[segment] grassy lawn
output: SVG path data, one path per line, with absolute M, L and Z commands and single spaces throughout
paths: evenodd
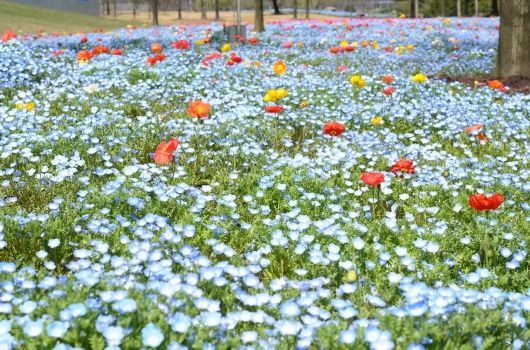
M 83 15 L 75 13 L 59 11 L 19 4 L 12 3 L 0 0 L 0 31 L 10 29 L 16 32 L 30 33 L 42 30 L 46 32 L 69 32 L 91 31 L 95 29 L 99 29 L 110 30 L 123 27 L 129 24 L 139 24 L 139 22 L 100 18 L 93 16 Z

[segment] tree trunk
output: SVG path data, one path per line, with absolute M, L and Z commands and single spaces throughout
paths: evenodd
M 112 0 L 113 2 L 113 16 L 116 17 L 117 15 L 117 0 Z
M 496 75 L 500 77 L 506 77 L 514 75 L 520 75 L 530 77 L 530 0 L 510 0 L 510 1 L 500 1 L 500 22 L 499 41 L 497 57 Z
M 310 0 L 306 0 L 305 3 L 305 18 L 308 19 L 310 18 L 309 12 Z
M 215 20 L 219 20 L 220 19 L 219 12 L 219 0 L 215 0 Z
M 474 2 L 474 16 L 478 16 L 479 12 L 479 2 L 480 1 L 476 0 Z
M 293 7 L 293 18 L 297 19 L 298 17 L 298 4 L 297 0 L 294 0 Z
M 272 0 L 274 11 L 273 15 L 280 15 L 281 13 L 280 8 L 279 10 L 278 0 Z
M 158 26 L 159 25 L 158 16 L 158 0 L 151 0 L 152 19 L 152 23 L 154 26 Z
M 417 16 L 415 12 L 415 5 L 414 0 L 410 0 L 410 17 L 412 18 L 416 18 Z
M 414 0 L 414 6 L 415 18 L 419 17 L 419 2 L 418 0 Z
M 110 6 L 110 0 L 105 0 L 106 8 L 107 17 L 108 15 L 109 17 L 111 13 Z
M 265 29 L 264 25 L 263 4 L 263 0 L 255 0 L 255 31 L 258 32 L 263 32 Z
M 206 5 L 206 1 L 204 0 L 200 0 L 201 15 L 201 19 L 205 20 L 206 18 L 207 20 Z
M 461 0 L 457 0 L 457 17 L 461 17 Z
M 441 6 L 440 11 L 442 16 L 445 17 L 446 15 L 446 7 L 445 0 L 441 0 L 440 3 L 440 8 Z
M 182 20 L 182 0 L 177 0 L 177 4 L 178 18 L 180 20 Z
M 499 15 L 498 2 L 497 0 L 492 0 L 491 9 L 489 15 L 492 16 L 497 16 Z

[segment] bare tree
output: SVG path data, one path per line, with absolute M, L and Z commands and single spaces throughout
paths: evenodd
M 201 17 L 201 19 L 207 19 L 206 7 L 206 3 L 205 0 L 200 0 Z
M 154 26 L 158 26 L 159 25 L 158 16 L 158 0 L 151 0 L 152 21 L 152 23 Z
M 138 8 L 140 4 L 140 1 L 142 0 L 133 0 L 132 8 L 133 14 L 133 19 L 136 19 L 136 16 Z
M 182 0 L 177 0 L 177 4 L 178 18 L 180 21 L 182 18 Z
M 112 0 L 113 6 L 113 16 L 116 17 L 117 15 L 117 0 Z
M 293 18 L 298 18 L 298 4 L 297 0 L 293 0 Z
M 474 2 L 474 16 L 478 16 L 479 10 L 479 2 L 480 1 L 476 0 Z
M 418 0 L 410 0 L 410 17 L 413 18 L 417 18 L 418 14 L 416 10 L 417 9 L 416 5 L 416 1 Z
M 508 1 L 500 1 L 500 27 L 498 48 L 496 70 L 496 75 L 502 77 L 506 77 L 514 75 L 520 75 L 530 77 L 530 0 L 512 0 Z
M 215 0 L 215 19 L 218 20 L 220 19 L 219 12 L 219 0 Z
M 255 0 L 255 31 L 258 32 L 262 32 L 265 30 L 264 23 L 264 21 L 263 0 Z
M 107 16 L 110 16 L 111 12 L 110 7 L 110 0 L 105 0 L 106 10 Z
M 445 0 L 441 0 L 440 3 L 440 12 L 443 17 L 447 16 L 446 15 L 446 7 Z
M 305 18 L 308 19 L 310 18 L 309 12 L 310 0 L 306 0 L 305 3 Z
M 492 16 L 498 16 L 499 14 L 498 1 L 496 0 L 492 0 L 491 7 L 489 15 Z
M 280 15 L 281 13 L 280 8 L 279 10 L 278 0 L 272 0 L 273 7 L 274 9 L 274 13 L 272 14 L 276 15 Z
M 460 17 L 461 17 L 461 0 L 457 0 L 457 16 Z

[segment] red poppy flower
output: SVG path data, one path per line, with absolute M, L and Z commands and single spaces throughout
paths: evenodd
M 157 54 L 157 53 L 161 53 L 162 51 L 162 45 L 159 43 L 153 43 L 151 46 L 151 52 Z
M 324 134 L 332 136 L 339 136 L 344 133 L 346 129 L 344 125 L 342 123 L 336 122 L 329 122 L 324 125 L 324 126 L 323 130 Z
M 469 205 L 477 211 L 488 211 L 497 209 L 504 201 L 504 197 L 500 193 L 496 193 L 488 197 L 483 194 L 476 194 L 470 195 L 469 200 Z
M 286 42 L 282 44 L 282 48 L 286 48 L 288 49 L 292 48 L 293 45 L 292 42 L 288 41 L 289 42 Z
M 195 100 L 190 102 L 187 110 L 187 114 L 192 117 L 201 118 L 206 118 L 210 112 L 211 108 L 210 104 L 207 103 L 200 100 Z
M 162 53 L 158 53 L 160 54 L 155 55 L 156 60 L 160 62 L 163 61 L 167 60 L 166 59 L 166 55 Z
M 81 43 L 83 44 L 87 43 L 88 39 L 86 36 L 82 36 L 80 40 Z
M 415 173 L 415 169 L 413 163 L 413 161 L 408 159 L 400 159 L 402 160 L 398 160 L 395 164 L 390 167 L 390 171 L 395 174 L 399 172 L 404 173 L 413 174 Z
M 333 46 L 335 47 L 332 47 L 328 50 L 333 54 L 337 54 L 341 52 L 341 48 L 339 47 Z
M 360 178 L 362 182 L 371 187 L 375 187 L 380 185 L 384 180 L 385 177 L 383 173 L 375 172 L 365 172 L 367 173 L 362 173 Z
M 281 106 L 273 105 L 271 106 L 267 106 L 265 107 L 265 111 L 269 113 L 280 113 L 284 111 L 284 108 Z
M 147 59 L 147 63 L 150 65 L 155 65 L 158 61 L 156 57 L 157 56 L 149 56 Z
M 392 95 L 395 89 L 393 86 L 389 86 L 391 87 L 387 87 L 383 89 L 383 94 L 387 96 Z
M 355 48 L 353 46 L 349 45 L 348 45 L 344 47 L 344 51 L 349 52 L 354 52 L 355 50 Z
M 87 61 L 91 60 L 93 56 L 92 55 L 90 51 L 84 50 L 82 50 L 77 53 L 77 60 L 80 61 Z
M 211 61 L 222 57 L 222 54 L 218 52 L 214 52 L 205 56 L 203 60 L 201 61 L 202 65 L 207 66 L 209 65 L 207 64 Z
M 61 55 L 64 54 L 65 50 L 64 52 L 64 49 L 58 49 L 60 50 L 55 50 L 53 53 L 54 57 L 55 55 L 56 57 Z
M 172 43 L 173 48 L 182 50 L 186 50 L 190 49 L 190 42 L 184 39 L 183 40 L 179 40 L 175 42 Z
M 239 63 L 243 61 L 243 59 L 235 53 L 232 53 L 230 56 L 230 60 L 231 60 L 235 63 Z
M 119 56 L 123 55 L 123 50 L 115 48 L 111 50 L 111 54 L 114 55 L 121 55 Z
M 173 153 L 177 148 L 179 144 L 179 139 L 172 139 L 168 142 L 162 141 L 157 147 L 154 156 L 154 160 L 156 164 L 166 164 L 170 162 L 173 158 Z
M 251 37 L 247 39 L 247 42 L 252 45 L 256 45 L 258 43 L 258 39 L 255 37 Z

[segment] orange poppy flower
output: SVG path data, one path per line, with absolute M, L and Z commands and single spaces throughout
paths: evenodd
M 402 160 L 398 160 L 395 164 L 390 167 L 390 172 L 394 173 L 395 174 L 399 172 L 403 173 L 414 174 L 415 172 L 415 168 L 413 164 L 413 161 L 408 159 L 400 159 Z
M 87 61 L 91 60 L 93 56 L 92 55 L 90 51 L 84 50 L 82 50 L 78 52 L 76 57 L 78 61 Z
M 490 80 L 489 82 L 488 80 L 488 85 L 490 88 L 498 90 L 503 91 L 505 88 L 504 84 L 501 81 L 497 80 Z
M 152 43 L 151 48 L 151 52 L 157 54 L 162 52 L 162 45 L 159 43 Z
M 114 55 L 123 55 L 123 50 L 115 48 L 111 50 L 111 54 Z
M 173 153 L 179 145 L 179 139 L 172 139 L 168 142 L 162 141 L 157 147 L 154 156 L 154 160 L 156 164 L 166 164 L 170 162 L 173 158 Z
M 473 134 L 477 132 L 479 132 L 483 129 L 483 125 L 481 124 L 475 124 L 470 126 L 469 126 L 464 129 L 464 131 L 468 134 Z
M 341 123 L 337 122 L 329 122 L 324 125 L 323 131 L 325 135 L 334 136 L 339 136 L 343 134 L 346 130 L 345 126 Z
M 278 75 L 282 75 L 285 74 L 287 67 L 285 63 L 281 60 L 279 61 L 278 61 L 273 65 L 273 69 L 274 73 Z
M 387 84 L 391 84 L 394 80 L 394 77 L 391 75 L 386 75 L 382 77 L 382 81 Z
M 103 45 L 96 45 L 92 50 L 92 54 L 93 56 L 97 56 L 97 55 L 105 53 L 106 54 L 110 53 L 110 52 L 109 48 Z
M 187 114 L 192 117 L 201 118 L 206 118 L 210 112 L 211 108 L 210 104 L 202 101 L 200 100 L 195 100 L 190 102 L 187 110 Z
M 489 141 L 488 137 L 484 134 L 483 133 L 479 133 L 477 136 L 477 137 L 480 141 L 485 143 L 489 142 Z

